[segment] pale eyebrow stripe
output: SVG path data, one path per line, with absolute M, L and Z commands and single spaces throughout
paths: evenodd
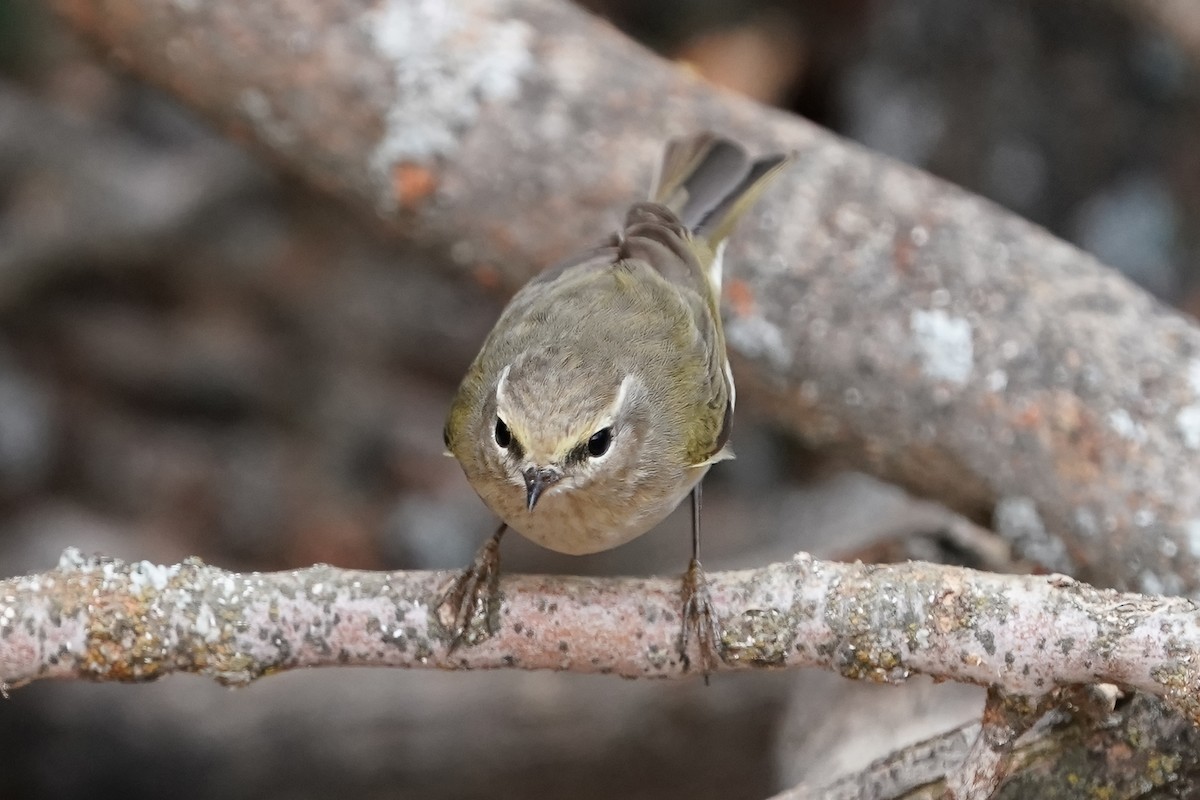
M 501 404 L 506 404 L 504 396 L 504 386 L 512 364 L 509 364 L 504 367 L 500 374 L 495 392 L 496 399 L 498 408 Z
M 620 384 L 617 396 L 612 407 L 613 417 L 623 407 L 630 383 L 634 378 L 633 374 L 627 374 Z
M 634 374 L 630 373 L 625 376 L 618 388 L 618 392 L 605 417 L 601 418 L 600 427 L 607 427 L 614 423 L 625 403 L 630 387 L 637 379 Z M 586 446 L 587 438 L 578 446 Z

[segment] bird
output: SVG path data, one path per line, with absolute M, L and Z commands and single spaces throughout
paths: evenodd
M 499 544 L 509 527 L 549 550 L 582 556 L 614 548 L 651 530 L 690 495 L 692 502 L 692 556 L 682 581 L 679 655 L 685 672 L 690 666 L 690 636 L 696 632 L 705 677 L 722 655 L 721 625 L 712 605 L 700 559 L 701 481 L 712 465 L 733 457 L 729 442 L 736 397 L 720 312 L 724 248 L 734 225 L 792 159 L 781 153 L 755 159 L 734 140 L 707 131 L 668 141 L 649 198 L 631 205 L 619 230 L 608 239 L 533 277 L 508 303 L 466 373 L 450 405 L 444 432 L 446 451 L 459 461 L 468 482 L 502 523 L 467 569 L 453 579 L 438 605 L 438 615 L 450 632 L 452 647 L 484 640 L 498 631 Z

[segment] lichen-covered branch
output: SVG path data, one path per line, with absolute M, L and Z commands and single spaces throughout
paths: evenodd
M 67 550 L 56 570 L 0 582 L 0 682 L 13 687 L 42 677 L 132 681 L 149 680 L 171 672 L 197 672 L 233 685 L 291 668 L 338 665 L 488 669 L 508 667 L 680 678 L 683 672 L 676 650 L 680 586 L 677 579 L 600 579 L 516 576 L 504 577 L 497 635 L 449 653 L 448 636 L 434 609 L 451 576 L 434 572 L 362 572 L 319 566 L 289 572 L 236 574 L 192 560 L 169 566 L 84 557 Z M 754 570 L 710 574 L 710 587 L 724 625 L 728 669 L 820 666 L 858 678 L 897 683 L 915 673 L 994 686 L 1014 695 L 1043 696 L 1059 687 L 1101 682 L 1136 688 L 1162 697 L 1193 718 L 1200 719 L 1200 607 L 1184 599 L 1151 598 L 1096 589 L 1063 577 L 1003 576 L 920 563 L 880 566 L 823 562 L 802 554 L 791 561 Z
M 1068 724 L 1061 713 L 1054 712 L 1051 719 L 1017 741 L 1004 766 L 1009 778 L 989 797 L 993 800 L 1022 800 L 1055 797 L 1102 797 L 1111 800 L 1140 800 L 1194 796 L 1200 785 L 1195 756 L 1200 745 L 1200 728 L 1163 708 L 1159 700 L 1139 695 L 1107 715 L 1103 725 Z M 777 795 L 771 800 L 856 800 L 867 797 L 884 800 L 944 800 L 948 777 L 958 770 L 973 746 L 980 740 L 980 724 L 971 724 L 896 752 L 856 774 L 845 776 L 825 785 L 800 785 Z
M 847 144 L 803 121 L 724 94 L 648 53 L 561 0 L 209 0 L 203 3 L 165 3 L 158 0 L 50 0 L 77 29 L 136 73 L 169 90 L 234 136 L 250 140 L 284 167 L 360 207 L 376 209 L 398 232 L 448 253 L 464 274 L 511 289 L 551 261 L 608 233 L 625 205 L 643 193 L 665 137 L 713 127 L 761 151 L 794 150 L 797 161 L 740 230 L 727 259 L 728 335 L 743 396 L 813 445 L 978 518 L 996 513 L 997 527 L 1040 562 L 1099 584 L 1181 594 L 1200 587 L 1200 331 L 1085 255 L 1037 228 L 953 187 Z

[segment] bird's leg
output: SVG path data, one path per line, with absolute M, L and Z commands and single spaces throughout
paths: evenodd
M 688 653 L 691 634 L 694 628 L 700 652 L 700 666 L 707 684 L 709 674 L 724 658 L 721 625 L 712 603 L 703 569 L 699 560 L 700 532 L 701 488 L 699 482 L 692 490 L 693 523 L 692 528 L 692 557 L 683 578 L 682 595 L 682 628 L 679 645 L 679 649 L 684 671 L 691 667 Z
M 443 595 L 437 607 L 437 619 L 449 631 L 451 638 L 450 653 L 463 643 L 473 645 L 485 640 L 499 630 L 499 544 L 508 526 L 502 523 L 496 531 L 479 549 L 471 565 L 456 578 Z

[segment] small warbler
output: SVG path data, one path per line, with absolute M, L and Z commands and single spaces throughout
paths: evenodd
M 444 433 L 446 448 L 459 462 L 470 484 L 503 523 L 445 594 L 438 611 L 457 643 L 478 640 L 497 631 L 499 540 L 509 526 L 548 549 L 570 554 L 588 554 L 613 548 L 645 533 L 668 515 L 690 492 L 693 500 L 692 557 L 684 579 L 680 656 L 686 670 L 690 630 L 696 629 L 705 672 L 721 652 L 721 630 L 710 602 L 699 558 L 700 481 L 713 463 L 733 457 L 727 445 L 736 398 L 719 311 L 723 245 L 734 224 L 790 159 L 779 154 L 753 161 L 740 145 L 707 132 L 669 142 L 650 199 L 631 206 L 622 229 L 606 242 L 536 276 L 512 298 L 472 363 L 451 405 Z

